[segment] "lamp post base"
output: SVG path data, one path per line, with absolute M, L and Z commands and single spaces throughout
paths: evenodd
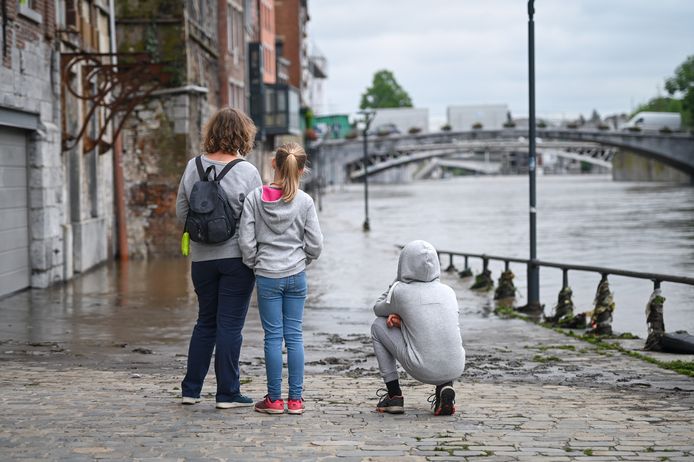
M 363 231 L 366 232 L 370 231 L 370 225 L 368 220 L 365 220 L 363 224 Z

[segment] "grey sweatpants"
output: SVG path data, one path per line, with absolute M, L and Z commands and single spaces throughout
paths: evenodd
M 386 323 L 386 318 L 378 316 L 372 325 L 371 330 L 373 346 L 381 375 L 385 383 L 398 379 L 398 374 L 396 364 L 396 360 L 402 363 L 407 354 L 405 341 L 400 328 L 389 328 Z
M 400 328 L 389 328 L 386 323 L 386 318 L 382 317 L 377 317 L 373 323 L 371 329 L 372 339 L 374 350 L 378 363 L 381 376 L 386 383 L 395 380 L 399 378 L 396 365 L 396 361 L 400 363 L 408 374 L 418 381 L 434 385 L 444 384 L 454 380 L 449 377 L 441 377 L 440 380 L 422 380 L 421 373 L 405 366 L 408 363 L 407 358 L 407 345 L 403 336 Z

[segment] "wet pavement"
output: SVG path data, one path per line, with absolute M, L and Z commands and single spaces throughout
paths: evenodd
M 694 460 L 694 380 L 615 351 L 606 350 L 523 321 L 500 319 L 492 314 L 491 295 L 468 291 L 471 282 L 446 273 L 442 278 L 456 290 L 461 308 L 461 325 L 468 357 L 467 371 L 456 384 L 458 412 L 453 417 L 434 418 L 426 400 L 432 390 L 403 377 L 407 414 L 400 416 L 374 414 L 375 392 L 381 385 L 368 334 L 373 315 L 369 306 L 394 278 L 398 252 L 391 233 L 377 230 L 364 236 L 354 214 L 331 207 L 328 195 L 321 219 L 326 237 L 326 252 L 309 270 L 310 293 L 305 312 L 306 374 L 306 415 L 268 417 L 245 409 L 222 411 L 214 410 L 214 376 L 209 374 L 201 404 L 185 408 L 178 403 L 188 341 L 196 315 L 196 299 L 190 283 L 188 263 L 182 259 L 104 265 L 67 284 L 47 290 L 30 290 L 0 300 L 0 449 L 1 460 L 366 460 Z M 246 323 L 241 361 L 244 392 L 261 399 L 265 384 L 260 321 L 253 301 Z M 629 348 L 640 348 L 643 340 L 629 342 Z

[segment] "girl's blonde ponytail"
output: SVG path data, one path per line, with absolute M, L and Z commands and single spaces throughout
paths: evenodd
M 296 195 L 299 188 L 300 179 L 306 164 L 307 156 L 303 148 L 297 143 L 292 142 L 282 145 L 277 149 L 275 157 L 275 163 L 281 178 L 282 198 L 285 202 L 291 202 Z

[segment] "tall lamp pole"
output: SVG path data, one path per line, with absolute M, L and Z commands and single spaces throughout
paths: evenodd
M 369 110 L 363 110 L 358 112 L 364 117 L 363 121 L 364 125 L 362 134 L 363 136 L 363 149 L 364 191 L 365 219 L 363 225 L 363 231 L 370 231 L 368 207 L 368 143 L 367 132 L 375 115 L 375 111 Z
M 536 206 L 536 125 L 535 100 L 534 30 L 534 0 L 528 0 L 528 32 L 529 52 L 528 56 L 529 72 L 529 154 L 528 158 L 529 180 L 529 214 L 530 236 L 530 262 L 528 266 L 528 301 L 527 310 L 532 311 L 539 311 L 541 307 L 539 299 L 539 268 L 535 263 L 537 258 Z

